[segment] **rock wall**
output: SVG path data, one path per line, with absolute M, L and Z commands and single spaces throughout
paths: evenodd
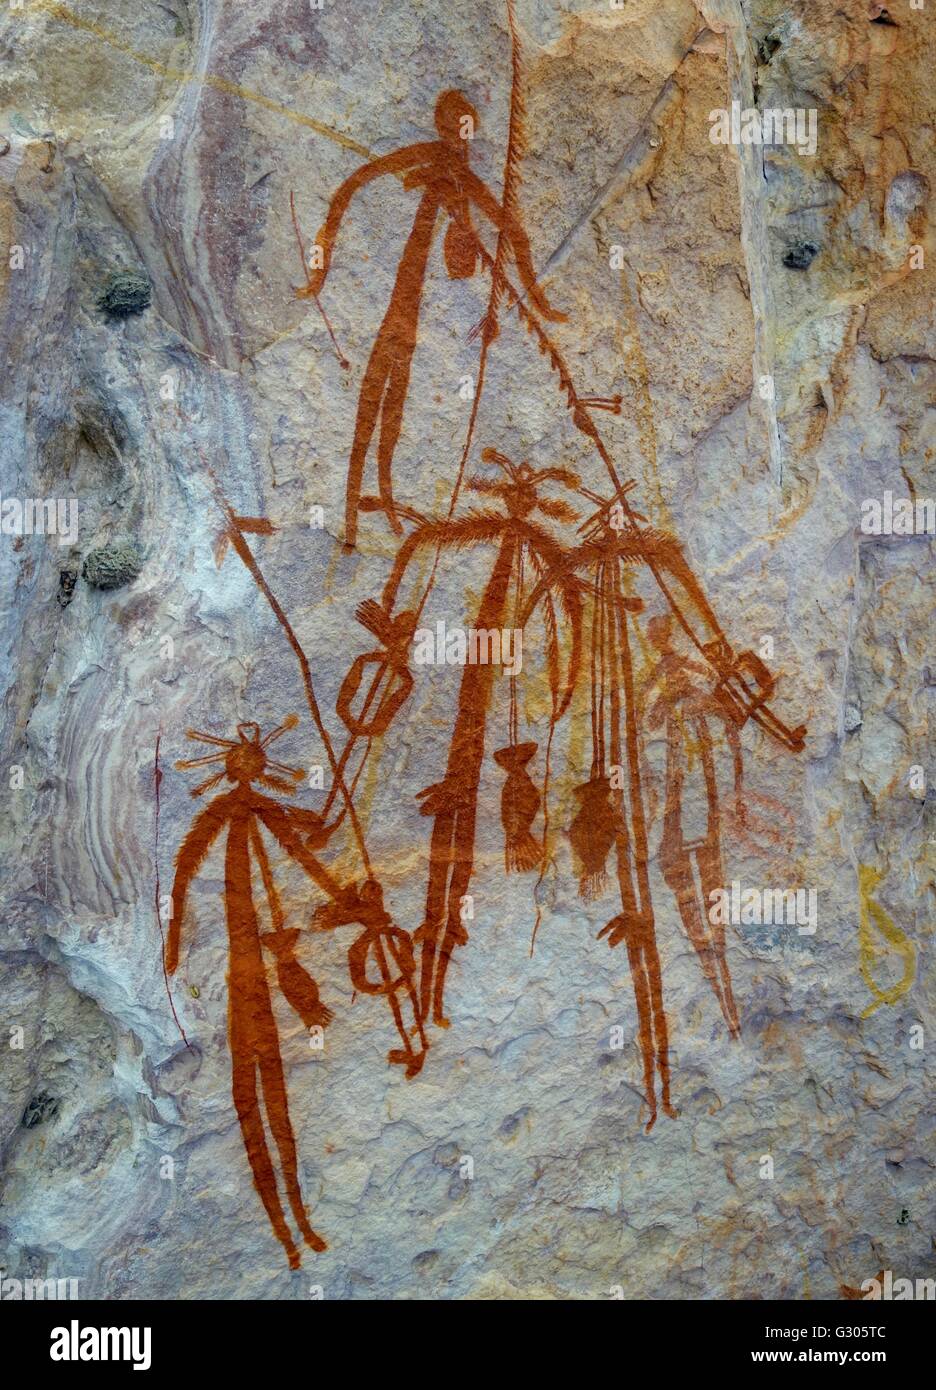
M 0 1266 L 7 1277 L 76 1278 L 92 1298 L 838 1298 L 881 1270 L 932 1277 L 933 733 L 934 473 L 933 18 L 929 4 L 765 0 L 485 0 L 470 6 L 294 0 L 27 0 L 0 12 L 0 332 L 3 338 L 0 638 L 2 645 L 3 912 L 0 916 Z M 418 606 L 421 624 L 522 630 L 520 671 L 419 660 L 404 638 L 394 665 L 385 623 Z M 337 190 L 357 169 L 438 135 L 436 99 L 457 89 L 476 112 L 446 166 L 381 164 L 348 204 L 324 282 L 314 247 Z M 795 921 L 706 920 L 712 885 L 800 893 Z M 734 106 L 800 115 L 783 144 L 712 139 Z M 412 687 L 386 726 L 352 744 L 339 711 L 373 694 Z M 441 198 L 424 274 L 396 279 L 420 197 Z M 345 545 L 348 463 L 361 419 L 377 426 L 365 463 L 355 548 Z M 290 1135 L 304 1204 L 327 1249 L 312 1252 L 287 1199 Z M 378 446 L 391 455 L 396 516 L 378 510 Z M 771 672 L 746 666 L 747 709 L 726 705 L 748 650 Z M 296 808 L 246 827 L 249 796 Z M 267 1151 L 291 1235 L 272 1229 Z M 520 873 L 503 846 L 527 833 L 538 849 Z M 21 504 L 36 499 L 51 534 L 29 534 Z M 355 619 L 366 600 L 385 604 L 379 631 Z M 911 521 L 873 530 L 873 502 Z M 378 390 L 367 374 L 376 342 L 387 360 Z M 255 740 L 298 714 L 268 754 Z M 450 923 L 431 896 L 446 874 Z M 446 955 L 444 1008 L 429 999 Z M 194 870 L 183 912 L 172 888 Z M 202 772 L 174 764 L 221 752 Z M 524 282 L 523 228 L 537 281 Z

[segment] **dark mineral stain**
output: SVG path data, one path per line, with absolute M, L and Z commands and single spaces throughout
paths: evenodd
M 58 1100 L 47 1092 L 43 1091 L 31 1098 L 23 1113 L 21 1123 L 27 1129 L 33 1128 L 56 1115 L 58 1111 Z
M 122 319 L 134 315 L 140 314 L 151 304 L 151 286 L 148 278 L 140 272 L 131 270 L 121 270 L 111 274 L 96 296 L 97 307 L 110 318 Z
M 756 44 L 756 55 L 760 66 L 767 66 L 774 54 L 781 45 L 781 40 L 773 34 L 768 34 L 765 38 Z
M 798 270 L 806 270 L 819 252 L 819 246 L 812 242 L 806 241 L 798 241 L 791 244 L 783 258 L 783 265 L 789 269 Z
M 515 1139 L 522 1123 L 530 1113 L 529 1107 L 525 1107 L 517 1112 L 506 1117 L 501 1124 L 498 1131 L 499 1136 L 508 1141 Z
M 66 568 L 59 571 L 59 590 L 57 596 L 58 603 L 64 609 L 70 604 L 78 576 L 78 569 Z

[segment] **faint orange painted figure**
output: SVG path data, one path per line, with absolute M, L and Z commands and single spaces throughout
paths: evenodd
M 275 959 L 278 982 L 286 999 L 308 1026 L 325 1026 L 333 1015 L 320 1001 L 315 981 L 294 957 L 297 932 L 284 930 L 284 916 L 260 830 L 261 823 L 330 896 L 340 896 L 340 888 L 310 851 L 326 840 L 330 831 L 314 812 L 284 805 L 254 789 L 254 783 L 291 796 L 304 773 L 269 759 L 268 745 L 298 722 L 293 715 L 262 740 L 257 724 L 240 724 L 236 741 L 190 730 L 189 738 L 218 747 L 218 752 L 176 764 L 182 769 L 201 768 L 220 762 L 223 767 L 192 791 L 193 796 L 204 794 L 226 778 L 234 788 L 215 797 L 196 818 L 178 852 L 172 895 L 172 914 L 166 949 L 166 970 L 171 976 L 177 968 L 189 886 L 216 839 L 227 828 L 224 896 L 229 937 L 229 1038 L 232 1060 L 232 1094 L 254 1180 L 275 1234 L 285 1248 L 291 1269 L 300 1267 L 300 1255 L 283 1213 L 267 1136 L 268 1129 L 279 1153 L 282 1179 L 297 1228 L 308 1247 L 320 1252 L 328 1247 L 310 1225 L 302 1199 L 278 1035 L 262 952 L 265 945 Z M 261 934 L 252 888 L 252 860 L 259 867 L 274 930 Z
M 721 850 L 721 822 L 714 742 L 708 722 L 713 716 L 723 722 L 732 757 L 736 805 L 742 814 L 743 766 L 739 730 L 725 706 L 710 695 L 711 668 L 676 651 L 670 613 L 649 620 L 646 635 L 661 655 L 641 689 L 645 701 L 656 687 L 660 692 L 646 714 L 648 730 L 666 724 L 666 801 L 659 863 L 664 880 L 673 892 L 685 931 L 698 955 L 704 973 L 718 1001 L 732 1037 L 740 1037 L 740 1026 L 726 959 L 724 925 L 710 922 L 708 908 L 714 892 L 725 887 Z M 698 758 L 704 780 L 705 796 L 705 822 L 694 835 L 685 823 L 687 813 L 683 795 L 694 757 Z
M 721 937 L 709 933 L 700 919 L 692 881 L 693 858 L 703 878 L 703 888 L 721 886 L 718 789 L 715 783 L 711 740 L 705 721 L 715 716 L 726 722 L 740 787 L 740 744 L 736 730 L 751 718 L 787 748 L 801 748 L 805 729 L 788 729 L 766 705 L 776 682 L 750 651 L 735 656 L 676 539 L 642 524 L 627 502 L 627 483 L 608 501 L 582 489 L 599 507 L 582 525 L 583 543 L 563 553 L 557 568 L 545 576 L 531 595 L 527 607 L 540 601 L 548 586 L 584 570 L 591 604 L 589 658 L 580 668 L 588 671 L 591 699 L 592 754 L 588 780 L 575 789 L 578 805 L 568 834 L 578 865 L 581 896 L 598 899 L 607 888 L 612 850 L 621 909 L 598 934 L 613 948 L 623 942 L 627 949 L 636 1002 L 650 1131 L 660 1109 L 675 1118 L 670 1092 L 669 1037 L 650 883 L 647 821 L 640 751 L 641 718 L 631 651 L 637 617 L 646 610 L 643 599 L 628 593 L 629 574 L 650 573 L 667 605 L 666 614 L 649 621 L 647 631 L 662 653 L 649 684 L 664 682 L 664 691 L 654 708 L 654 718 L 668 717 L 668 794 L 661 862 L 664 877 L 677 895 L 681 916 L 734 1036 L 739 1028 Z M 694 720 L 701 742 L 710 830 L 699 844 L 684 840 L 681 827 L 683 750 L 677 716 Z M 677 627 L 705 659 L 704 664 L 679 655 L 669 639 Z M 707 681 L 701 692 L 689 679 L 690 673 Z
M 423 190 L 413 225 L 401 258 L 389 306 L 374 344 L 362 383 L 347 478 L 345 544 L 356 545 L 357 523 L 367 452 L 379 423 L 377 461 L 379 500 L 395 533 L 402 533 L 392 493 L 392 462 L 401 429 L 416 342 L 420 306 L 428 260 L 440 212 L 448 217 L 443 249 L 446 269 L 451 279 L 471 278 L 482 260 L 489 259 L 472 223 L 472 207 L 489 219 L 512 252 L 523 285 L 542 317 L 561 322 L 565 316 L 553 310 L 536 282 L 527 235 L 512 209 L 504 207 L 469 166 L 469 144 L 479 124 L 476 110 L 462 93 L 451 89 L 440 94 L 435 109 L 436 141 L 416 143 L 372 161 L 351 175 L 334 194 L 324 225 L 317 237 L 322 263 L 297 295 L 316 299 L 325 284 L 339 227 L 355 193 L 385 173 L 402 177 L 405 188 Z M 492 317 L 485 331 L 492 336 L 497 331 Z

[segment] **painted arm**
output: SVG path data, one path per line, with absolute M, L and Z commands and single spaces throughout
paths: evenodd
M 471 545 L 490 543 L 502 539 L 505 518 L 470 513 L 454 521 L 430 521 L 411 532 L 399 549 L 390 575 L 382 591 L 382 606 L 388 614 L 392 613 L 399 588 L 411 560 L 419 549 L 431 545 L 457 549 Z
M 171 917 L 167 941 L 165 961 L 167 974 L 173 974 L 178 966 L 181 940 L 181 931 L 188 890 L 194 877 L 227 821 L 226 811 L 215 802 L 206 807 L 195 819 L 177 854 L 176 869 L 171 898 Z M 226 802 L 227 798 L 218 798 L 222 802 Z
M 270 798 L 255 794 L 252 803 L 254 810 L 269 831 L 287 852 L 332 899 L 342 901 L 346 892 L 324 865 L 306 848 L 291 819 L 290 812 L 293 808 L 283 808 Z
M 463 175 L 469 197 L 506 238 L 511 248 L 522 284 L 542 317 L 553 322 L 565 322 L 568 316 L 552 308 L 545 294 L 537 283 L 537 277 L 533 266 L 530 244 L 525 231 L 519 220 L 509 212 L 505 211 L 481 179 L 469 170 Z
M 662 668 L 664 663 L 660 662 L 637 682 L 638 705 L 646 705 L 648 697 L 658 685 L 663 690 L 665 683 L 665 676 Z M 708 681 L 712 679 L 712 667 L 693 660 L 687 657 L 682 657 L 679 662 L 679 669 L 699 676 Z
M 739 725 L 750 718 L 779 743 L 793 751 L 801 751 L 806 733 L 805 725 L 789 728 L 774 714 L 767 702 L 776 682 L 762 661 L 751 652 L 735 654 L 704 593 L 676 541 L 667 536 L 665 547 L 650 568 L 674 615 L 698 649 L 720 677 L 716 690 Z M 680 601 L 689 600 L 690 616 L 686 614 Z M 669 580 L 675 581 L 679 593 L 673 593 Z M 701 618 L 703 631 L 698 630 L 694 619 Z
M 428 142 L 409 146 L 376 159 L 356 170 L 338 189 L 331 201 L 326 219 L 316 238 L 316 244 L 323 252 L 323 265 L 314 271 L 307 270 L 309 277 L 306 286 L 296 291 L 297 297 L 306 298 L 317 296 L 323 287 L 330 267 L 332 251 L 343 218 L 355 194 L 373 180 L 386 174 L 401 175 L 424 160 L 435 151 L 435 144 Z

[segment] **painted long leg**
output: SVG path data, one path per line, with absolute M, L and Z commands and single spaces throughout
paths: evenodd
M 671 1104 L 670 1085 L 670 1069 L 668 1045 L 668 1028 L 663 999 L 661 967 L 652 922 L 649 927 L 643 926 L 640 932 L 640 952 L 646 975 L 649 992 L 653 1031 L 654 1049 L 660 1076 L 661 1090 L 661 1108 L 671 1118 L 677 1118 L 678 1113 Z M 652 1125 L 648 1124 L 647 1133 Z
M 637 1022 L 641 1053 L 644 1059 L 644 1080 L 649 1108 L 649 1117 L 645 1131 L 648 1135 L 656 1123 L 656 1082 L 655 1069 L 659 1068 L 659 1088 L 663 1113 L 676 1120 L 676 1111 L 670 1103 L 669 1086 L 669 1038 L 659 973 L 659 961 L 655 945 L 647 941 L 638 926 L 624 935 L 637 1007 Z
M 289 1115 L 287 1094 L 278 1045 L 275 1035 L 275 1023 L 271 1012 L 270 1019 L 274 1035 L 271 1046 L 268 1040 L 259 1056 L 259 1068 L 269 1125 L 278 1149 L 287 1193 L 295 1221 L 307 1245 L 320 1252 L 328 1248 L 326 1242 L 311 1227 L 302 1197 L 298 1174 L 296 1145 Z
M 232 1057 L 232 1095 L 255 1185 L 276 1237 L 284 1247 L 291 1268 L 300 1268 L 300 1255 L 287 1225 L 277 1191 L 275 1174 L 267 1145 L 257 1088 L 256 1057 L 245 1040 L 238 1037 L 239 1031 L 232 1017 L 230 1033 L 230 1042 Z
M 654 1068 L 659 1070 L 661 1095 L 660 1100 L 664 1113 L 674 1119 L 678 1116 L 671 1103 L 667 1021 L 663 1001 L 662 976 L 656 938 L 648 868 L 649 857 L 640 768 L 636 705 L 626 603 L 622 596 L 619 567 L 609 567 L 607 576 L 610 646 L 613 671 L 620 670 L 624 702 L 625 751 L 627 761 L 631 834 L 628 833 L 623 796 L 620 803 L 622 826 L 616 838 L 619 883 L 626 924 L 630 914 L 626 937 L 638 1011 L 639 1028 L 651 1114 L 646 1130 L 651 1131 L 657 1115 Z M 611 748 L 613 761 L 622 764 L 620 736 L 620 696 L 616 680 L 611 688 Z
M 461 914 L 461 904 L 467 893 L 473 869 L 478 775 L 474 776 L 472 801 L 456 814 L 454 838 L 454 859 L 452 875 L 448 888 L 448 916 L 438 955 L 433 992 L 433 1021 L 440 1026 L 449 1026 L 444 1014 L 444 992 L 447 973 L 454 947 L 467 944 L 468 936 Z M 480 732 L 480 748 L 483 757 L 484 728 Z
M 484 752 L 486 717 L 492 687 L 492 668 L 488 665 L 466 665 L 461 681 L 458 708 L 443 782 L 428 792 L 439 800 L 439 811 L 432 839 L 425 925 L 427 933 L 421 959 L 420 1000 L 425 1019 L 431 999 L 434 1022 L 444 1027 L 444 986 L 453 948 L 469 939 L 461 915 L 461 903 L 468 890 L 473 870 L 477 798 Z M 502 542 L 480 604 L 475 624 L 478 631 L 502 628 L 507 594 L 514 563 L 515 540 L 508 534 Z M 437 937 L 443 923 L 441 943 Z
M 721 989 L 720 1000 L 730 1035 L 735 1038 L 740 1036 L 740 1024 L 732 988 L 730 973 L 727 962 L 724 925 L 720 922 L 714 923 L 709 923 L 712 953 L 719 976 Z M 714 890 L 724 890 L 724 878 L 720 855 L 717 848 L 703 847 L 694 853 L 698 867 L 704 902 L 711 902 Z
M 661 869 L 665 881 L 673 892 L 684 930 L 699 959 L 705 977 L 711 987 L 731 1032 L 735 1027 L 723 987 L 723 980 L 717 964 L 715 944 L 700 911 L 697 891 L 693 878 L 692 861 L 689 851 L 678 845 L 661 848 Z
M 401 430 L 415 343 L 399 342 L 391 366 L 391 370 L 381 408 L 380 431 L 377 454 L 378 470 L 378 491 L 385 512 L 393 530 L 398 535 L 402 535 L 402 528 L 395 512 L 392 487 L 392 462 Z
M 390 489 L 390 471 L 393 454 L 400 431 L 409 378 L 409 369 L 415 347 L 418 318 L 428 255 L 438 214 L 438 201 L 434 196 L 424 195 L 417 211 L 413 226 L 401 259 L 391 299 L 372 351 L 362 385 L 347 478 L 345 544 L 351 548 L 356 544 L 357 517 L 367 453 L 378 420 L 382 414 L 378 462 L 381 498 L 385 505 L 390 497 L 388 517 L 398 535 L 402 530 L 393 510 Z
M 724 874 L 720 850 L 720 818 L 718 789 L 712 743 L 706 720 L 702 718 L 695 720 L 705 780 L 709 812 L 707 842 L 695 852 L 701 885 L 703 904 L 711 904 L 713 891 L 724 889 Z M 713 953 L 720 980 L 722 1005 L 730 1035 L 735 1038 L 740 1037 L 740 1025 L 727 962 L 724 926 L 721 922 L 713 923 L 706 914 Z M 740 742 L 736 732 L 729 724 L 728 733 L 734 761 L 736 790 L 740 788 L 742 775 Z
M 687 848 L 682 835 L 682 784 L 681 763 L 682 735 L 675 720 L 671 718 L 667 722 L 667 802 L 660 856 L 661 871 L 675 898 L 684 930 L 698 957 L 705 977 L 714 993 L 732 1036 L 737 1036 L 738 1022 L 729 980 L 727 994 L 725 988 L 727 967 L 724 961 L 724 942 L 722 937 L 722 955 L 719 961 L 717 946 L 707 914 L 700 905 L 698 888 L 694 880 L 692 855 L 699 864 L 699 850 Z M 709 857 L 704 876 L 700 870 L 703 903 L 712 900 L 707 896 L 713 887 L 723 887 L 722 882 L 712 883 L 711 862 Z M 703 764 L 706 749 L 703 738 Z
M 682 825 L 683 778 L 682 761 L 684 749 L 683 735 L 675 718 L 670 715 L 667 720 L 666 799 L 660 855 L 660 866 L 664 880 L 673 893 L 686 935 L 696 952 L 704 975 L 715 995 L 726 1021 L 730 1022 L 707 921 L 700 910 L 698 890 L 694 880 L 691 852 L 685 843 Z
M 307 1244 L 317 1252 L 327 1248 L 326 1242 L 311 1228 L 302 1198 L 298 1175 L 296 1147 L 288 1109 L 288 1098 L 282 1066 L 277 1029 L 265 973 L 256 979 L 251 1002 L 258 1040 L 258 1061 L 268 1122 L 278 1149 L 288 1196 L 296 1223 Z M 282 913 L 265 850 L 256 822 L 251 821 L 249 836 L 259 863 L 276 930 L 282 930 Z M 257 956 L 262 955 L 257 937 Z
M 657 1117 L 656 1082 L 656 1051 L 650 997 L 650 986 L 645 961 L 638 938 L 639 909 L 637 903 L 639 888 L 633 881 L 633 861 L 623 788 L 617 788 L 613 800 L 620 823 L 615 840 L 618 887 L 622 908 L 620 918 L 605 930 L 612 948 L 621 939 L 625 939 L 638 1017 L 638 1035 L 643 1062 L 646 1099 L 651 1112 L 647 1130 L 651 1129 Z M 616 676 L 618 668 L 618 643 L 627 644 L 626 617 L 617 611 L 612 588 L 615 576 L 614 567 L 606 567 L 604 580 L 608 646 L 611 670 Z M 611 681 L 610 702 L 610 749 L 612 765 L 622 766 L 620 688 L 616 678 Z M 623 629 L 618 633 L 618 621 Z
M 353 441 L 348 466 L 346 494 L 345 544 L 351 548 L 356 544 L 358 506 L 362 488 L 367 453 L 376 427 L 392 371 L 392 346 L 388 341 L 388 332 L 385 319 L 372 350 L 361 387 Z
M 655 1050 L 652 1033 L 649 985 L 644 962 L 639 948 L 630 934 L 625 940 L 638 1016 L 638 1034 L 643 1062 L 646 1099 L 650 1108 L 650 1116 L 646 1129 L 648 1133 L 657 1119 L 655 1060 Z
M 455 815 L 453 811 L 444 810 L 435 816 L 431 837 L 429 859 L 429 878 L 423 923 L 413 937 L 420 945 L 419 1007 L 420 1018 L 424 1021 L 428 1018 L 432 1000 L 437 947 L 442 933 L 449 871 L 451 863 Z
M 230 943 L 229 1008 L 233 1095 L 255 1183 L 277 1237 L 283 1245 L 292 1268 L 297 1268 L 301 1260 L 283 1215 L 257 1092 L 257 1067 L 261 1074 L 267 1119 L 279 1150 L 288 1196 L 302 1234 L 313 1248 L 322 1249 L 324 1245 L 308 1224 L 299 1191 L 294 1140 L 290 1124 L 276 1029 L 259 940 L 259 924 L 253 900 L 249 851 L 252 818 L 245 808 L 231 820 L 225 859 L 225 895 Z
M 232 1061 L 232 1094 L 255 1184 L 274 1231 L 286 1251 L 291 1269 L 299 1267 L 300 1259 L 280 1203 L 275 1173 L 267 1144 L 257 1087 L 257 1065 L 261 1044 L 257 1031 L 256 1005 L 258 992 L 266 989 L 259 943 L 259 927 L 252 899 L 249 854 L 250 818 L 242 808 L 237 809 L 231 820 L 225 855 L 225 897 L 230 948 L 229 993 L 229 1033 Z

